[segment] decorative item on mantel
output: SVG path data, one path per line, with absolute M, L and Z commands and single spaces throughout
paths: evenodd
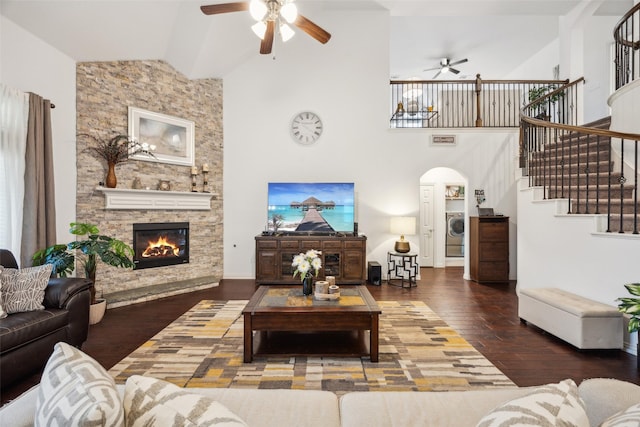
M 203 184 L 203 193 L 207 193 L 209 192 L 208 187 L 208 179 L 209 167 L 207 163 L 202 164 Z
M 311 295 L 313 291 L 313 274 L 311 269 L 315 270 L 315 276 L 317 276 L 319 270 L 322 266 L 322 262 L 320 257 L 321 251 L 310 249 L 305 253 L 301 253 L 293 257 L 292 267 L 295 268 L 293 275 L 294 279 L 298 275 L 300 275 L 303 287 L 303 296 Z
M 191 176 L 192 180 L 191 187 L 191 192 L 197 192 L 196 186 L 197 184 L 196 179 L 198 174 L 198 170 L 196 166 L 192 166 L 191 169 Z
M 86 137 L 94 142 L 87 142 L 87 149 L 93 152 L 106 161 L 108 169 L 105 183 L 108 188 L 116 188 L 117 184 L 117 178 L 115 174 L 115 166 L 120 163 L 126 162 L 133 154 L 145 154 L 152 157 L 155 157 L 153 153 L 157 146 L 144 143 L 140 143 L 135 139 L 123 134 L 118 134 L 108 139 L 101 139 L 93 135 L 87 134 L 78 134 L 78 137 Z
M 171 189 L 171 182 L 168 180 L 160 180 L 158 184 L 158 188 L 157 189 L 161 191 L 170 191 Z

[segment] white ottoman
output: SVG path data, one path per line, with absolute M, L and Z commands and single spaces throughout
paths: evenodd
M 622 313 L 615 307 L 585 298 L 581 296 L 556 288 L 531 288 L 519 290 L 519 303 L 518 312 L 520 319 L 536 326 L 567 342 L 580 349 L 623 349 L 623 338 L 624 326 Z

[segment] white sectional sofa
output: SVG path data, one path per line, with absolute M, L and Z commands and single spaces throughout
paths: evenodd
M 152 426 L 287 427 L 397 427 L 430 426 L 440 427 L 505 426 L 516 418 L 518 426 L 535 425 L 574 427 L 600 426 L 603 422 L 623 410 L 628 423 L 630 417 L 640 426 L 640 386 L 613 379 L 588 379 L 578 385 L 569 379 L 557 383 L 533 387 L 441 392 L 353 392 L 338 396 L 328 391 L 307 390 L 208 388 L 182 388 L 163 380 L 137 375 L 130 376 L 124 385 L 117 385 L 107 371 L 92 358 L 66 343 L 57 343 L 43 373 L 40 383 L 16 399 L 0 408 L 0 426 L 14 427 L 33 426 L 65 426 L 82 425 L 124 427 Z
M 333 426 L 356 427 L 410 427 L 415 426 L 456 427 L 475 426 L 484 415 L 500 404 L 528 394 L 537 387 L 470 391 L 434 392 L 351 392 L 339 398 L 331 392 L 304 390 L 271 390 L 192 388 L 186 390 L 213 398 L 231 410 L 252 427 L 298 427 L 315 426 L 329 427 Z M 614 414 L 640 402 L 640 386 L 613 379 L 589 379 L 581 383 L 578 388 L 580 396 L 584 402 L 591 427 L 595 427 Z M 0 425 L 18 427 L 34 425 L 34 417 L 38 387 L 35 387 L 0 409 Z M 125 387 L 119 384 L 118 389 L 123 394 Z

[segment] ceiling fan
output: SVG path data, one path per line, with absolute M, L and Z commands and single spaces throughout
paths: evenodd
M 434 75 L 433 79 L 437 78 L 441 73 L 451 72 L 457 75 L 460 71 L 452 67 L 466 62 L 469 60 L 466 58 L 457 61 L 451 62 L 449 58 L 442 58 L 438 67 L 429 68 L 422 71 L 438 70 L 438 72 Z
M 293 0 L 252 0 L 243 2 L 235 2 L 201 6 L 202 13 L 210 15 L 248 10 L 257 22 L 251 27 L 254 32 L 261 39 L 260 54 L 271 54 L 276 28 L 284 41 L 288 41 L 295 33 L 287 23 L 294 25 L 318 41 L 323 44 L 327 43 L 332 35 L 307 18 L 297 13 L 297 8 Z

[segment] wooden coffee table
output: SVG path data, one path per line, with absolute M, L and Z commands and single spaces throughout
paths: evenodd
M 340 286 L 340 299 L 333 301 L 320 301 L 311 296 L 302 295 L 302 286 L 260 286 L 243 311 L 244 319 L 244 362 L 249 363 L 253 360 L 254 331 L 284 331 L 307 332 L 344 331 L 360 331 L 369 330 L 369 353 L 371 362 L 378 362 L 379 352 L 379 316 L 381 311 L 376 302 L 365 286 Z

